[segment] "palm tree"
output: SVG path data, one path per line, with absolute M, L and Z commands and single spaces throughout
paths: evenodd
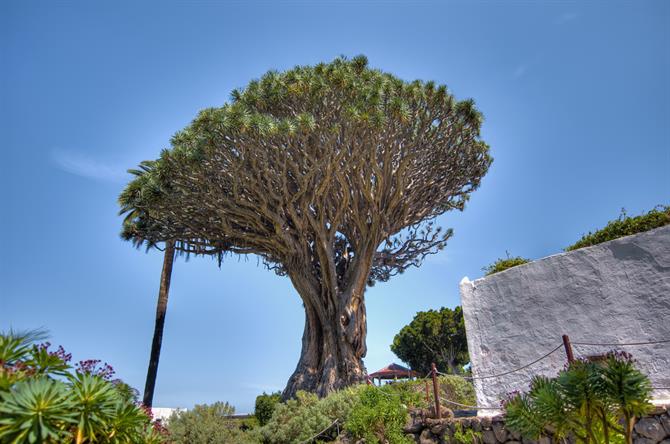
M 159 361 L 166 314 L 171 276 L 175 253 L 173 241 L 167 241 L 165 245 L 163 265 L 161 274 L 153 339 L 149 362 L 143 398 L 143 404 L 150 408 L 152 405 Z
M 143 404 L 150 409 L 152 406 L 159 361 L 166 315 L 171 277 L 175 253 L 175 242 L 167 239 L 165 243 L 163 265 L 161 274 L 152 344 L 143 399 Z M 158 246 L 139 235 L 135 227 L 135 221 L 142 216 L 146 216 L 144 209 L 135 205 L 136 201 L 135 194 L 138 190 L 131 187 L 125 189 L 119 198 L 121 209 L 120 214 L 125 214 L 121 237 L 132 242 L 138 248 L 146 243 L 147 249 L 158 248 Z M 138 168 L 127 171 L 139 178 L 147 179 L 147 175 L 155 166 L 155 161 L 143 161 Z M 160 227 L 152 227 L 156 230 L 160 230 Z

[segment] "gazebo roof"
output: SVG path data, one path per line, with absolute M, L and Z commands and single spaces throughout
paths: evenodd
M 400 365 L 392 363 L 387 366 L 373 373 L 369 374 L 369 378 L 378 379 L 388 379 L 401 378 L 416 377 L 420 375 L 418 373 Z

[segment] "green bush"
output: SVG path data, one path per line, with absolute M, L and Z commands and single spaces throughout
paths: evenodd
M 522 257 L 516 256 L 518 257 L 513 257 L 501 258 L 497 260 L 492 264 L 482 269 L 486 272 L 486 276 L 503 271 L 510 268 L 530 262 L 530 260 Z
M 255 409 L 254 414 L 260 426 L 263 426 L 268 423 L 276 406 L 281 400 L 281 393 L 280 391 L 270 394 L 266 394 L 265 392 L 257 397 L 255 403 Z
M 216 444 L 251 443 L 276 444 L 300 443 L 314 438 L 320 442 L 329 442 L 337 439 L 339 432 L 345 431 L 355 439 L 365 437 L 370 442 L 378 442 L 403 443 L 407 442 L 402 434 L 402 427 L 405 423 L 408 409 L 412 407 L 430 407 L 425 400 L 425 380 L 399 382 L 379 387 L 360 385 L 347 388 L 320 399 L 312 393 L 298 392 L 296 399 L 273 404 L 273 412 L 264 426 L 242 431 L 244 423 L 230 418 L 234 410 L 227 404 L 219 403 L 212 406 L 197 406 L 194 410 L 173 415 L 167 424 L 171 442 L 178 444 L 206 442 Z M 471 383 L 452 375 L 438 378 L 442 398 L 470 405 L 474 403 L 474 390 Z M 258 396 L 264 401 L 257 403 L 257 414 L 259 405 L 272 400 L 276 394 Z
M 168 419 L 167 426 L 171 444 L 196 444 L 200 443 L 217 444 L 230 444 L 259 443 L 258 437 L 253 432 L 241 430 L 239 422 L 231 418 L 235 411 L 234 407 L 226 402 L 217 402 L 210 405 L 197 405 L 191 410 L 183 412 L 176 412 Z
M 436 363 L 438 371 L 454 374 L 462 373 L 462 367 L 469 362 L 466 334 L 462 309 L 458 306 L 453 309 L 443 307 L 439 310 L 418 311 L 412 321 L 401 329 L 395 336 L 391 345 L 391 350 L 403 361 L 409 364 L 414 371 L 425 374 L 430 371 L 432 362 Z
M 541 436 L 551 436 L 557 442 L 570 435 L 574 435 L 579 443 L 592 444 L 621 442 L 624 437 L 627 442 L 632 442 L 632 434 L 635 418 L 647 413 L 652 406 L 649 402 L 651 391 L 651 384 L 647 377 L 638 370 L 630 355 L 624 352 L 613 352 L 608 354 L 604 362 L 575 361 L 555 378 L 537 376 L 532 380 L 530 389 L 527 393 L 513 394 L 504 404 L 507 427 L 522 434 L 525 438 L 536 439 Z
M 451 375 L 437 377 L 440 400 L 449 400 L 461 404 L 471 406 L 476 404 L 476 398 L 473 384 L 469 381 L 457 376 Z M 403 398 L 403 401 L 410 407 L 428 408 L 433 406 L 433 392 L 432 381 L 428 381 L 430 397 L 430 402 L 426 401 L 425 393 L 426 379 L 418 379 L 418 380 L 398 382 L 381 387 L 394 393 L 407 394 L 413 394 L 409 397 Z M 453 410 L 459 407 L 445 403 L 443 404 Z
M 616 220 L 611 221 L 603 228 L 593 233 L 590 232 L 582 237 L 579 241 L 565 249 L 565 251 L 570 251 L 594 245 L 622 237 L 646 231 L 666 225 L 670 224 L 670 206 L 662 206 L 660 205 L 647 213 L 634 217 L 630 217 L 626 215 L 625 210 L 622 210 L 620 217 Z
M 323 399 L 318 399 L 316 395 L 302 391 L 298 392 L 296 398 L 277 405 L 269 422 L 259 430 L 264 443 L 271 444 L 277 444 L 300 443 L 313 437 L 329 427 L 337 420 L 337 424 L 318 436 L 322 441 L 336 438 L 338 428 L 345 422 L 358 399 L 358 394 L 364 386 L 360 385 L 347 388 L 336 392 Z
M 354 406 L 345 423 L 345 428 L 352 437 L 356 439 L 364 438 L 366 443 L 410 444 L 414 441 L 403 433 L 403 426 L 407 423 L 408 413 L 407 405 L 403 403 L 403 397 L 398 395 L 390 386 L 379 388 L 372 386 L 367 386 L 360 393 L 359 400 Z
M 458 422 L 454 422 L 454 432 L 452 442 L 454 444 L 476 444 L 483 443 L 483 435 L 481 431 L 475 431 L 472 429 L 463 427 L 462 423 Z
M 153 427 L 145 410 L 135 403 L 136 392 L 120 381 L 111 379 L 115 371 L 107 364 L 99 368 L 97 360 L 81 361 L 74 370 L 69 364 L 71 357 L 61 347 L 55 351 L 49 351 L 49 343 L 35 344 L 45 336 L 41 332 L 18 333 L 12 331 L 0 334 L 0 442 L 10 442 L 14 444 L 35 443 L 83 443 L 94 442 L 102 444 L 149 444 L 166 442 L 159 425 Z

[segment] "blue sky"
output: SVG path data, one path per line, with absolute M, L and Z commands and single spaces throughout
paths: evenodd
M 187 125 L 200 109 L 226 103 L 231 90 L 268 71 L 330 60 L 340 55 L 367 54 L 370 64 L 409 80 L 418 78 L 446 84 L 458 98 L 473 97 L 486 118 L 482 136 L 491 146 L 495 162 L 464 212 L 444 215 L 439 221 L 456 232 L 445 250 L 418 268 L 367 291 L 369 353 L 364 363 L 371 372 L 397 359 L 388 349 L 394 335 L 420 310 L 459 304 L 458 283 L 463 276 L 480 277 L 482 267 L 507 254 L 538 258 L 557 253 L 585 233 L 618 216 L 622 206 L 633 215 L 670 200 L 670 1 L 504 2 L 352 2 L 63 2 L 5 1 L 0 4 L 0 185 L 3 191 L 0 226 L 5 247 L 0 260 L 0 329 L 47 327 L 53 344 L 62 344 L 78 359 L 99 358 L 112 364 L 120 377 L 141 390 L 146 372 L 162 256 L 159 252 L 143 253 L 120 240 L 116 198 L 129 177 L 124 171 L 145 159 L 155 158 L 174 132 Z M 252 410 L 255 397 L 263 391 L 282 389 L 298 360 L 303 323 L 301 302 L 288 281 L 258 267 L 255 258 L 228 259 L 220 269 L 208 258 L 176 261 L 154 405 L 176 407 L 223 400 L 233 403 L 241 413 Z

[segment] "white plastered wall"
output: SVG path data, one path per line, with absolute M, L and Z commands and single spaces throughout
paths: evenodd
M 578 250 L 548 257 L 473 281 L 465 277 L 459 285 L 474 376 L 494 375 L 518 368 L 533 361 L 561 344 L 561 336 L 566 333 L 573 342 L 614 343 L 640 342 L 670 339 L 670 225 L 657 229 Z M 505 394 L 517 390 L 526 390 L 533 374 L 553 376 L 566 364 L 565 349 L 561 348 L 548 357 L 526 369 L 499 377 L 475 381 L 478 406 L 497 407 Z M 641 368 L 650 378 L 654 387 L 665 388 L 654 391 L 654 399 L 670 399 L 670 343 L 618 348 L 632 353 Z M 576 356 L 602 354 L 616 347 L 574 345 Z M 480 414 L 490 414 L 496 411 L 480 411 Z

